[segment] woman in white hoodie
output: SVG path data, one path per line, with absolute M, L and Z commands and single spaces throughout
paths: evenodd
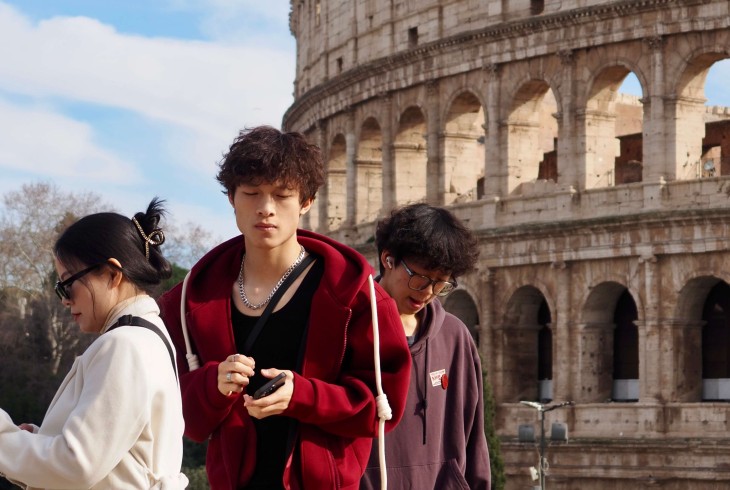
M 15 425 L 6 412 L 0 410 L 0 474 L 27 489 L 178 489 L 187 487 L 187 478 L 181 473 L 183 422 L 174 351 L 154 300 L 149 293 L 171 274 L 171 267 L 158 250 L 165 238 L 158 225 L 164 211 L 160 201 L 153 199 L 145 213 L 138 213 L 131 219 L 115 213 L 100 213 L 87 216 L 74 223 L 60 235 L 54 248 L 55 264 L 59 279 L 55 291 L 82 331 L 99 335 L 84 353 L 77 358 L 50 405 L 40 427 L 28 424 Z

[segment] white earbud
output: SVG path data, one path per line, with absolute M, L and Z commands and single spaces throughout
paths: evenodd
M 386 263 L 389 269 L 392 269 L 393 267 L 393 261 L 391 257 L 387 257 L 386 259 Z

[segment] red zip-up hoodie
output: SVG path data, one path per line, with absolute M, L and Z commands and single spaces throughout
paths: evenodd
M 372 322 L 368 277 L 373 271 L 365 259 L 353 249 L 316 233 L 298 230 L 298 242 L 324 261 L 324 273 L 312 300 L 307 337 L 301 373 L 294 373 L 294 389 L 289 406 L 283 414 L 298 421 L 296 438 L 283 475 L 283 483 L 286 489 L 356 489 L 368 461 L 373 437 L 377 435 L 378 418 L 375 399 Z M 240 396 L 224 396 L 217 388 L 217 364 L 236 352 L 231 322 L 231 291 L 238 274 L 244 250 L 243 236 L 238 236 L 214 248 L 192 268 L 185 299 L 186 320 L 190 339 L 202 367 L 191 372 L 181 354 L 178 358 L 186 435 L 197 442 L 209 439 L 206 467 L 212 490 L 228 490 L 245 486 L 253 473 L 256 462 L 256 432 Z M 379 325 L 382 385 L 393 412 L 393 418 L 386 423 L 386 432 L 395 427 L 403 413 L 409 382 L 411 358 L 395 302 L 375 283 Z M 185 348 L 180 319 L 181 284 L 160 297 L 161 312 L 177 351 L 182 354 Z

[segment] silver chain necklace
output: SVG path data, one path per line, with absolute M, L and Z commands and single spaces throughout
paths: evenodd
M 240 298 L 244 305 L 250 309 L 255 310 L 259 309 L 268 304 L 271 299 L 287 278 L 300 263 L 301 263 L 305 256 L 305 250 L 303 246 L 300 245 L 301 249 L 300 253 L 292 265 L 287 269 L 271 291 L 267 298 L 260 303 L 254 304 L 250 302 L 246 295 L 243 283 L 244 283 L 244 264 L 246 255 L 244 254 L 242 259 L 240 271 L 238 277 L 239 292 Z

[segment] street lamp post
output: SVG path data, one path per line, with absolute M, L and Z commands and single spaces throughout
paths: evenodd
M 541 429 L 540 434 L 539 457 L 538 473 L 539 477 L 540 489 L 545 490 L 545 470 L 547 466 L 545 455 L 545 412 L 551 411 L 565 406 L 572 405 L 574 401 L 568 401 L 549 406 L 537 402 L 527 401 L 520 401 L 520 403 L 536 409 L 540 415 L 540 423 Z

